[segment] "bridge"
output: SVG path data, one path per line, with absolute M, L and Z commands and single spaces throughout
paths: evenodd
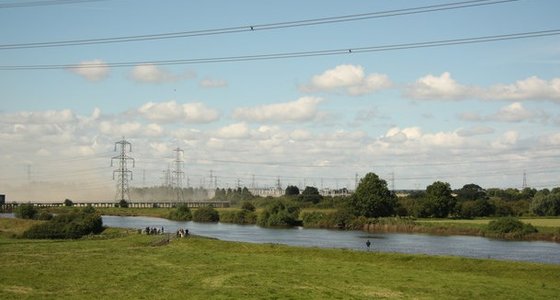
M 190 208 L 198 208 L 212 205 L 215 208 L 225 208 L 230 207 L 230 201 L 192 201 L 178 202 L 156 201 L 150 202 L 127 202 L 129 208 L 173 208 L 179 205 L 185 205 Z M 66 205 L 62 202 L 31 202 L 17 203 L 13 202 L 11 203 L 5 203 L 0 206 L 0 211 L 8 212 L 12 212 L 14 208 L 21 204 L 32 204 L 32 205 L 40 208 L 47 207 L 63 207 Z M 83 207 L 90 206 L 98 208 L 118 207 L 118 202 L 111 201 L 109 202 L 73 202 L 72 207 Z

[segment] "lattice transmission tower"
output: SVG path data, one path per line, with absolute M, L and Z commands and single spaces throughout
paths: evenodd
M 178 147 L 172 151 L 176 152 L 175 166 L 175 169 L 173 170 L 174 184 L 175 189 L 176 187 L 177 195 L 177 201 L 181 202 L 184 201 L 182 186 L 183 181 L 184 173 L 182 169 L 183 162 L 182 157 L 184 155 L 184 151 Z
M 117 174 L 116 179 L 117 177 L 116 192 L 115 199 L 117 200 L 130 202 L 129 185 L 129 176 L 131 181 L 133 178 L 133 174 L 131 170 L 128 170 L 128 162 L 132 160 L 132 166 L 135 166 L 135 159 L 131 157 L 127 154 L 132 151 L 131 143 L 129 142 L 123 137 L 122 141 L 115 142 L 115 147 L 114 151 L 117 152 L 117 147 L 119 147 L 119 155 L 115 156 L 111 158 L 111 167 L 115 166 L 114 165 L 113 161 L 117 160 L 117 169 L 113 170 L 113 180 L 115 180 L 115 174 Z

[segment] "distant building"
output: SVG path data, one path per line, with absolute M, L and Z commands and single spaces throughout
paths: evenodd
M 284 195 L 284 190 L 280 189 L 276 187 L 270 187 L 268 188 L 250 188 L 248 189 L 252 195 L 256 196 L 265 197 L 271 196 L 272 197 L 279 197 Z

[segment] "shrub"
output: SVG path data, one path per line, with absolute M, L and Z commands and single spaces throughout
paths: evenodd
M 245 210 L 239 210 L 235 211 L 222 211 L 219 218 L 220 222 L 228 223 L 243 224 L 255 224 L 257 220 L 257 216 L 256 215 L 253 211 Z
M 17 206 L 14 212 L 16 217 L 16 218 L 27 219 L 34 219 L 36 218 L 38 214 L 38 210 L 31 204 L 23 204 L 18 206 Z
M 244 210 L 254 212 L 256 208 L 255 207 L 251 202 L 246 201 L 246 202 L 243 203 L 241 207 L 243 211 Z
M 122 199 L 123 200 L 120 200 L 118 204 L 117 203 L 116 207 L 127 208 L 128 208 L 128 202 L 126 200 Z
M 50 213 L 45 211 L 41 211 L 37 216 L 36 214 L 36 219 L 39 220 L 51 220 L 53 217 L 54 216 Z
M 74 212 L 55 216 L 50 221 L 32 226 L 31 228 L 24 232 L 23 237 L 33 239 L 76 239 L 89 234 L 96 234 L 103 231 L 102 219 L 100 215 L 96 213 L 87 213 L 83 212 Z
M 299 213 L 299 206 L 290 201 L 284 200 L 275 200 L 267 207 L 266 207 L 259 217 L 257 223 L 262 226 L 295 226 L 300 224 L 298 219 Z
M 200 222 L 218 222 L 219 220 L 219 213 L 211 206 L 207 206 L 205 207 L 201 207 L 194 211 L 193 216 L 193 221 Z
M 65 199 L 64 204 L 64 206 L 70 207 L 73 206 L 73 201 L 69 199 Z
M 177 221 L 188 221 L 192 220 L 192 214 L 190 209 L 184 204 L 181 204 L 177 206 L 177 208 L 169 213 L 168 218 L 169 219 Z
M 492 221 L 487 225 L 487 231 L 493 234 L 503 237 L 522 237 L 527 234 L 539 232 L 536 228 L 530 224 L 526 224 L 522 222 L 518 219 L 513 217 L 502 217 Z

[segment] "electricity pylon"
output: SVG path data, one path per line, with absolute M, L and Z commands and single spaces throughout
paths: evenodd
M 117 169 L 113 170 L 113 180 L 115 180 L 115 174 L 117 174 L 117 183 L 116 187 L 117 189 L 115 197 L 116 200 L 125 201 L 130 201 L 129 187 L 128 183 L 130 174 L 130 180 L 134 179 L 132 171 L 128 170 L 128 160 L 132 161 L 133 167 L 135 166 L 135 162 L 134 158 L 129 157 L 127 153 L 132 151 L 131 143 L 130 143 L 123 138 L 121 141 L 115 142 L 115 148 L 114 150 L 116 153 L 118 145 L 120 148 L 120 154 L 111 158 L 111 167 L 113 167 L 113 161 L 116 160 L 118 161 L 118 165 Z
M 176 188 L 177 196 L 177 201 L 180 202 L 184 201 L 183 193 L 182 189 L 182 185 L 184 173 L 182 170 L 182 165 L 183 161 L 181 155 L 182 153 L 184 156 L 184 151 L 178 147 L 172 151 L 176 152 L 176 155 L 175 166 L 175 170 L 173 170 L 174 180 L 175 178 L 174 187 Z

